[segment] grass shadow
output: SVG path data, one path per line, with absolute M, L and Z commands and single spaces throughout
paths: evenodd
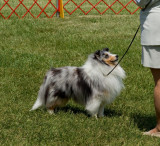
M 91 117 L 90 116 L 87 112 L 87 111 L 81 108 L 73 106 L 68 105 L 66 106 L 61 108 L 57 108 L 57 111 L 56 112 L 60 111 L 73 113 L 74 114 L 83 114 L 87 116 L 87 117 Z M 110 117 L 121 116 L 122 114 L 121 113 L 114 110 L 109 109 L 105 109 L 104 114 L 105 117 Z
M 156 117 L 155 116 L 147 115 L 134 114 L 130 117 L 134 120 L 134 122 L 141 131 L 148 131 L 154 128 L 156 123 Z
M 104 112 L 104 116 L 107 117 L 117 117 L 118 115 L 118 117 L 122 115 L 123 114 L 118 111 L 111 109 L 105 109 Z
M 79 114 L 83 114 L 87 115 L 87 112 L 84 110 L 80 108 L 74 106 L 66 105 L 65 107 L 57 108 L 56 112 L 62 111 L 68 113 Z

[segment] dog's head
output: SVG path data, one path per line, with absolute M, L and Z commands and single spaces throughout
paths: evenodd
M 97 50 L 94 54 L 94 59 L 95 59 L 101 63 L 109 66 L 115 66 L 117 64 L 118 60 L 118 55 L 114 54 L 112 54 L 110 53 L 108 48 L 106 48 L 102 50 Z

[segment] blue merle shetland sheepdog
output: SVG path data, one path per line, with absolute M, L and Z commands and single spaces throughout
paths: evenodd
M 77 103 L 85 106 L 85 108 L 91 116 L 100 117 L 104 117 L 104 109 L 105 105 L 110 103 L 119 95 L 121 90 L 124 86 L 122 81 L 125 77 L 125 73 L 119 64 L 115 69 L 114 69 L 112 73 L 107 76 L 108 72 L 112 70 L 113 67 L 117 64 L 118 60 L 118 55 L 112 54 L 110 53 L 108 48 L 104 48 L 106 49 L 96 51 L 96 52 L 90 55 L 85 63 L 82 67 L 70 67 L 70 66 L 58 68 L 53 68 L 47 72 L 42 85 L 41 85 L 37 99 L 31 110 L 35 110 L 41 106 L 45 106 L 50 113 L 53 113 L 55 108 L 63 106 L 71 99 Z

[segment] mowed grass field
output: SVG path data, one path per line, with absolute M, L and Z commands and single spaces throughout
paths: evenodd
M 66 15 L 64 19 L 55 18 L 51 19 L 43 18 L 36 19 L 30 18 L 23 19 L 13 18 L 6 20 L 0 19 L 0 108 L 0 145 L 60 145 L 65 146 L 80 145 L 107 146 L 118 145 L 133 146 L 138 145 L 153 146 L 158 146 L 160 142 L 159 138 L 144 136 L 141 133 L 154 127 L 156 121 L 153 100 L 153 92 L 154 84 L 149 69 L 142 67 L 141 60 L 140 31 L 138 34 L 131 48 L 121 63 L 121 65 L 126 72 L 127 78 L 124 80 L 125 88 L 113 103 L 105 107 L 105 117 L 97 119 L 88 117 L 83 107 L 70 101 L 66 107 L 58 109 L 55 115 L 50 115 L 45 109 L 41 108 L 33 112 L 29 112 L 37 97 L 38 91 L 47 70 L 52 67 L 71 66 L 79 66 L 83 65 L 89 54 L 97 50 L 108 46 L 112 52 L 117 54 L 121 57 L 127 48 L 139 24 L 139 18 L 138 13 L 132 15 L 127 14 L 121 15 L 110 15 L 106 14 L 101 16 L 97 14 L 83 15 Z

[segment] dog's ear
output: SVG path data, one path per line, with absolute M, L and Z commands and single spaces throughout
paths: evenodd
M 98 59 L 98 61 L 101 55 L 101 51 L 99 50 L 97 50 L 94 54 L 94 59 Z
M 98 50 L 93 54 L 97 57 L 99 57 L 101 53 L 101 52 L 102 51 Z
M 109 48 L 104 48 L 103 51 L 109 52 Z

